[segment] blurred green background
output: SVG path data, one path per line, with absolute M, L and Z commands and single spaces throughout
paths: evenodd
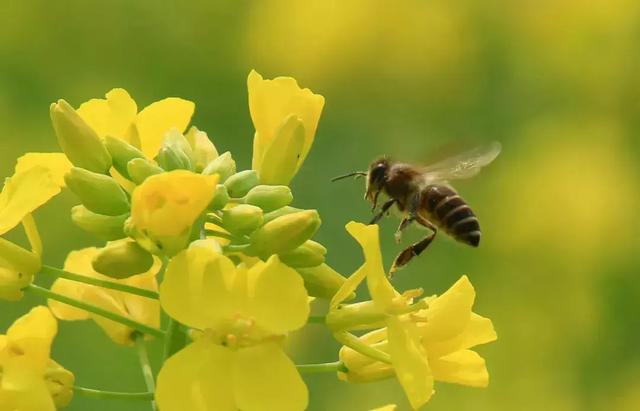
M 296 206 L 320 210 L 324 222 L 317 238 L 329 248 L 328 262 L 349 275 L 361 262 L 360 250 L 342 227 L 351 219 L 366 221 L 370 216 L 361 181 L 329 184 L 329 177 L 365 167 L 376 155 L 387 154 L 408 161 L 423 162 L 437 154 L 438 147 L 462 141 L 502 141 L 504 150 L 498 160 L 474 179 L 455 185 L 479 215 L 484 234 L 480 249 L 470 249 L 441 236 L 424 255 L 400 273 L 395 284 L 401 289 L 423 286 L 428 293 L 441 293 L 461 275 L 468 273 L 478 292 L 476 311 L 493 319 L 500 340 L 478 350 L 486 358 L 492 379 L 488 390 L 439 384 L 427 410 L 640 410 L 640 227 L 635 214 L 640 202 L 638 157 L 640 153 L 640 3 L 632 0 L 414 1 L 123 1 L 8 1 L 0 2 L 0 176 L 11 175 L 16 157 L 27 151 L 57 151 L 47 106 L 60 97 L 76 106 L 115 87 L 126 87 L 141 107 L 167 96 L 181 96 L 197 103 L 193 124 L 207 131 L 220 151 L 231 150 L 242 168 L 250 167 L 252 127 L 247 108 L 246 77 L 252 67 L 268 78 L 288 74 L 327 99 L 313 150 L 293 184 Z M 133 349 L 113 346 L 94 323 L 61 323 L 53 357 L 76 374 L 78 385 L 115 390 L 145 389 Z M 394 402 L 404 411 L 408 407 L 396 381 L 350 386 L 325 373 L 306 378 L 311 394 L 311 410 L 363 410 Z M 68 209 L 77 200 L 65 193 L 35 215 L 43 233 L 46 263 L 60 266 L 68 249 L 99 243 L 70 224 Z M 338 347 L 322 327 L 311 325 L 292 337 L 289 350 L 297 362 L 334 361 Z M 77 396 L 68 410 L 149 410 L 148 403 L 99 402 Z M 382 243 L 387 264 L 400 249 L 391 236 L 398 222 L 394 217 L 382 222 Z M 18 304 L 3 303 L 0 318 L 1 330 L 38 301 L 28 298 Z M 420 231 L 413 228 L 404 241 L 419 237 Z M 19 229 L 9 237 L 20 240 Z

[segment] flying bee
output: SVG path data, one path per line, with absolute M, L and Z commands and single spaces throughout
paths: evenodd
M 398 254 L 389 273 L 390 277 L 397 271 L 423 252 L 431 243 L 440 229 L 459 242 L 475 247 L 479 246 L 481 235 L 480 226 L 477 217 L 470 207 L 449 184 L 449 180 L 465 179 L 476 175 L 480 169 L 493 161 L 501 151 L 501 146 L 497 141 L 484 146 L 462 153 L 425 167 L 392 161 L 387 156 L 377 159 L 371 163 L 367 172 L 358 171 L 334 178 L 332 182 L 352 176 L 366 176 L 366 184 L 365 199 L 373 203 L 372 212 L 376 211 L 379 196 L 382 192 L 389 198 L 382 205 L 369 224 L 376 224 L 389 210 L 394 205 L 404 215 L 395 234 L 396 242 L 400 242 L 402 232 L 414 221 L 432 231 L 421 240 L 411 245 Z

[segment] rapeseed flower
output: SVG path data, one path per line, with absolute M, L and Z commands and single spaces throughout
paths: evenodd
M 243 263 L 236 267 L 231 260 L 217 251 L 218 245 L 212 240 L 198 240 L 170 261 L 160 291 L 161 304 L 167 313 L 183 324 L 202 331 L 202 336 L 166 361 L 158 376 L 156 398 L 161 409 L 165 411 L 175 411 L 184 409 L 265 411 L 276 410 L 304 410 L 308 401 L 307 390 L 294 364 L 283 351 L 282 342 L 288 332 L 301 328 L 306 323 L 309 312 L 308 296 L 301 277 L 292 269 L 280 262 L 277 256 L 270 257 L 266 262 L 257 261 L 248 269 Z

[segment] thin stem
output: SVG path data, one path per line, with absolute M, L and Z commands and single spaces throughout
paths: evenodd
M 134 329 L 140 332 L 152 335 L 161 338 L 165 336 L 164 331 L 130 319 L 115 313 L 82 301 L 71 298 L 61 294 L 56 293 L 47 289 L 34 284 L 30 284 L 22 290 L 24 291 L 28 291 L 46 298 L 64 303 L 69 305 L 92 313 L 122 324 Z
M 40 273 L 52 275 L 56 277 L 97 286 L 104 288 L 116 290 L 152 299 L 158 299 L 159 295 L 156 291 L 149 290 L 127 285 L 113 281 L 98 279 L 86 276 L 65 271 L 51 266 L 43 265 L 40 271 Z
M 322 315 L 318 316 L 309 316 L 307 322 L 310 324 L 324 324 L 326 321 L 326 316 Z
M 304 364 L 296 365 L 296 367 L 300 373 L 313 373 L 336 372 L 346 372 L 348 371 L 345 365 L 340 361 L 328 363 L 310 364 Z
M 75 386 L 73 389 L 75 393 L 87 397 L 101 399 L 113 399 L 143 401 L 148 401 L 153 400 L 154 396 L 154 392 L 124 392 L 106 391 L 100 390 L 81 387 Z
M 167 326 L 165 342 L 163 352 L 163 362 L 177 352 L 183 348 L 187 343 L 187 336 L 185 332 L 180 325 L 180 323 L 173 318 L 169 317 L 169 321 Z
M 388 353 L 379 350 L 363 343 L 359 338 L 352 334 L 347 332 L 340 332 L 334 334 L 334 338 L 339 342 L 344 345 L 364 355 L 387 364 L 391 364 L 391 358 Z
M 140 364 L 145 382 L 147 388 L 149 392 L 155 392 L 155 380 L 152 369 L 150 363 L 144 339 L 144 335 L 137 333 L 134 337 L 136 347 Z M 155 400 L 151 398 L 151 408 L 153 411 L 157 411 Z

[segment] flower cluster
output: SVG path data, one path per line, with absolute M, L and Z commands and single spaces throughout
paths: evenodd
M 204 131 L 189 125 L 196 105 L 180 98 L 165 98 L 138 111 L 137 104 L 124 89 L 113 89 L 102 99 L 91 99 L 75 109 L 63 99 L 51 105 L 51 119 L 62 153 L 28 153 L 18 159 L 14 175 L 7 179 L 0 195 L 0 235 L 22 223 L 29 243 L 28 249 L 0 237 L 0 299 L 15 301 L 28 292 L 47 298 L 49 307 L 39 306 L 17 321 L 0 340 L 0 410 L 52 410 L 70 403 L 73 392 L 96 397 L 148 398 L 163 411 L 197 410 L 304 410 L 308 404 L 308 390 L 300 373 L 310 370 L 335 372 L 338 378 L 355 383 L 397 377 L 413 408 L 419 408 L 431 398 L 434 380 L 486 387 L 489 378 L 483 359 L 470 348 L 496 339 L 491 321 L 472 312 L 475 292 L 466 276 L 440 296 L 421 298 L 422 290 L 396 291 L 385 277 L 376 225 L 348 224 L 347 229 L 364 250 L 365 262 L 352 276 L 344 277 L 325 262 L 327 248 L 312 239 L 322 223 L 317 211 L 292 207 L 294 196 L 288 185 L 311 149 L 325 98 L 299 86 L 293 78 L 264 79 L 253 71 L 248 76 L 249 108 L 255 128 L 252 169 L 238 170 L 230 152 L 220 153 Z M 74 386 L 74 375 L 50 359 L 50 347 L 57 328 L 57 321 L 93 320 L 114 343 L 137 348 L 148 389 L 147 393 L 114 393 Z M 43 246 L 32 213 L 65 188 L 75 194 L 79 204 L 70 209 L 73 223 L 104 242 L 103 246 L 71 250 L 62 269 L 45 265 L 41 259 Z M 295 365 L 283 347 L 289 333 L 311 322 L 325 324 L 342 345 L 338 361 L 322 364 Z M 154 376 L 145 349 L 145 339 L 164 339 L 163 368 Z M 331 301 L 327 316 L 310 318 L 310 305 L 315 298 Z M 359 285 L 365 278 L 372 300 L 351 303 Z M 56 277 L 50 290 L 34 283 L 41 275 Z M 167 325 L 161 329 L 161 312 L 170 317 Z M 351 332 L 370 330 L 358 336 Z

